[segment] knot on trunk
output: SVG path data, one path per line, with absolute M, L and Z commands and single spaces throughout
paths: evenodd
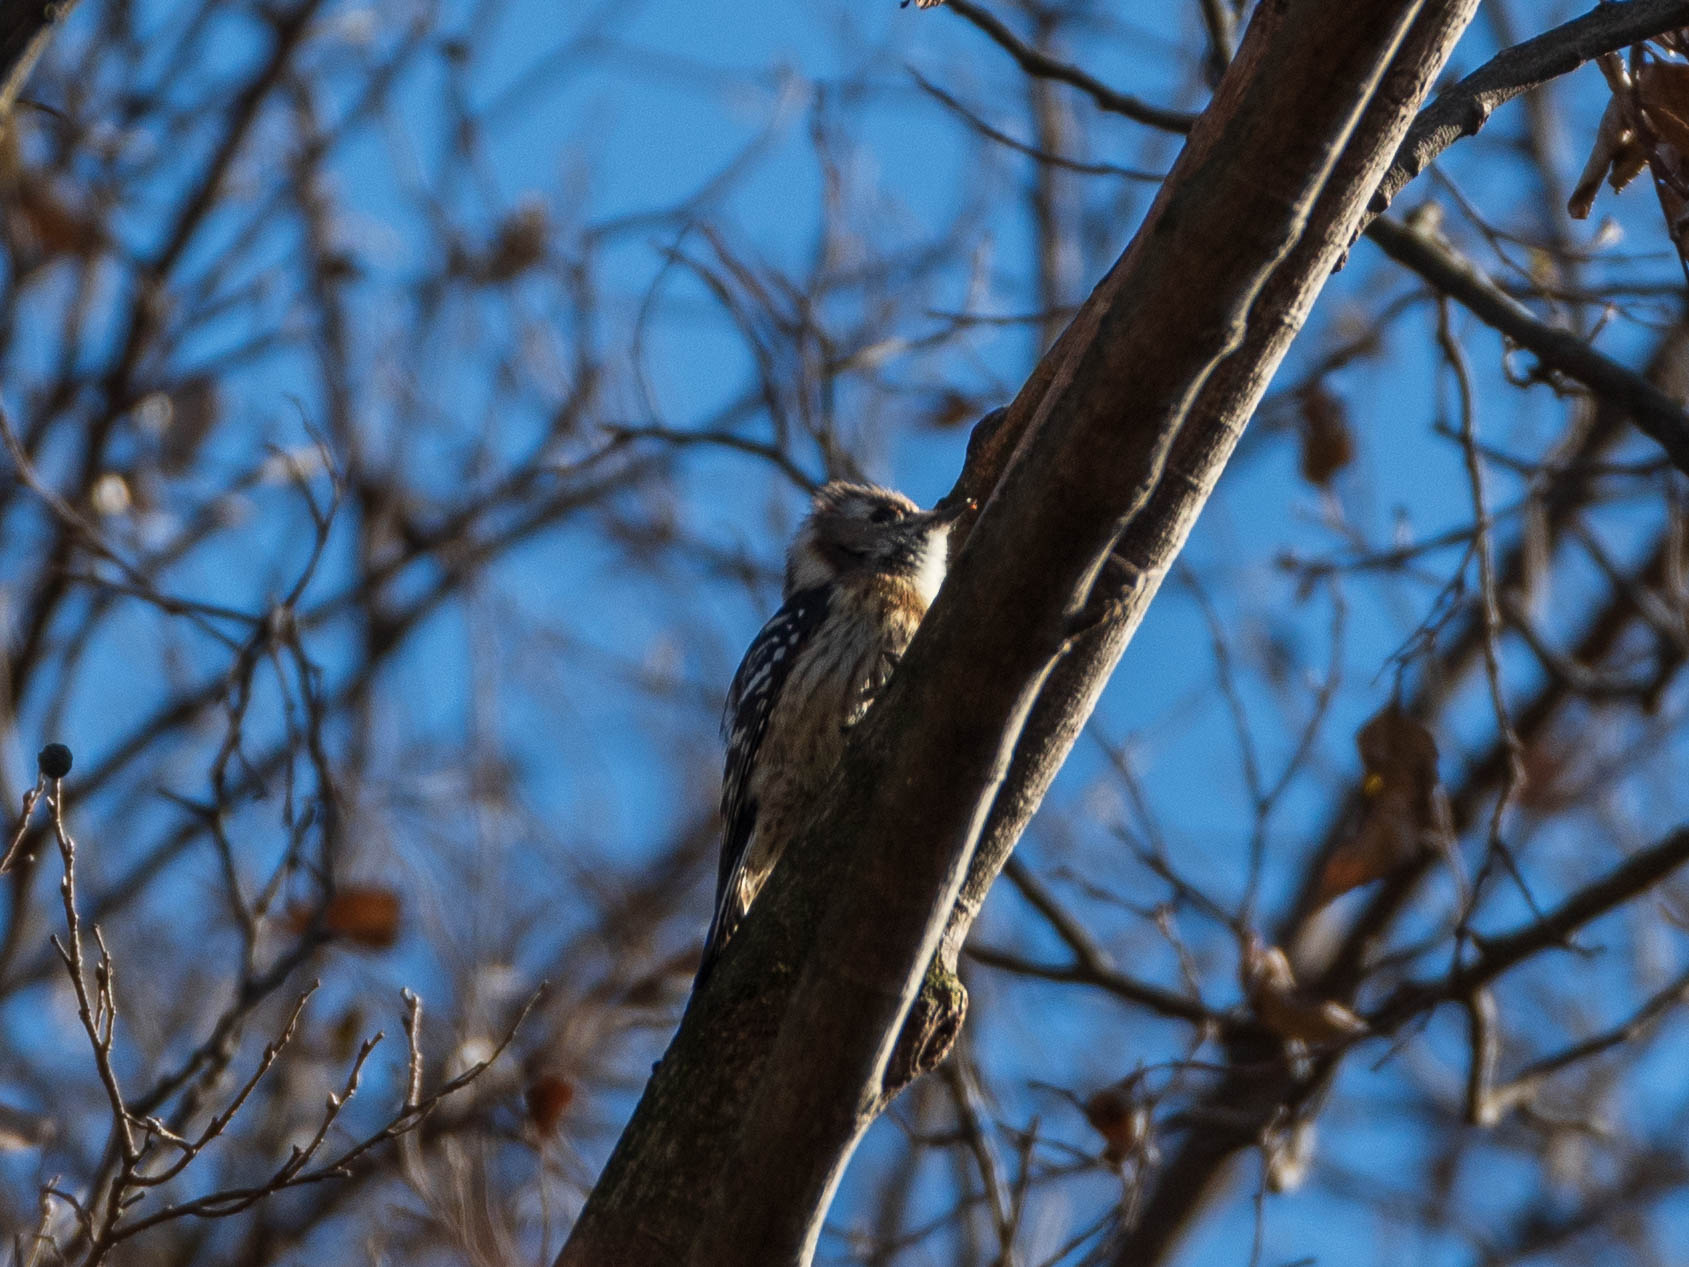
M 905 1020 L 882 1081 L 881 1104 L 886 1104 L 917 1078 L 936 1069 L 950 1053 L 961 1030 L 968 1008 L 968 993 L 960 979 L 935 959 L 929 967 L 921 989 Z

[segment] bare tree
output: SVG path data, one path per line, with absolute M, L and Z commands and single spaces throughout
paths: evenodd
M 0 1188 L 16 1262 L 550 1262 L 602 1262 L 1137 1263 L 1355 1257 L 1378 1222 L 1440 1261 L 1670 1259 L 1661 1212 L 1680 1181 L 1684 1089 L 1651 1073 L 1682 1037 L 1681 669 L 1689 643 L 1683 535 L 1687 4 L 1644 0 L 1553 14 L 1452 0 L 1349 6 L 1204 0 L 1140 16 L 1076 0 L 847 13 L 787 37 L 741 23 L 731 57 L 628 5 L 537 16 L 516 0 L 474 9 L 205 4 L 174 13 L 92 0 L 5 14 L 0 277 L 0 590 L 7 909 L 0 935 Z M 700 995 L 686 1003 L 715 850 L 716 710 L 736 652 L 771 605 L 782 538 L 822 478 L 869 473 L 976 503 L 949 584 L 818 812 Z M 803 51 L 792 70 L 758 58 L 782 38 Z

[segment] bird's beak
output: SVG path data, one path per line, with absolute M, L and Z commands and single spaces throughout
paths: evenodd
M 977 509 L 977 503 L 971 498 L 957 498 L 953 500 L 947 498 L 942 500 L 927 513 L 934 522 L 947 525 L 952 524 L 966 513 Z

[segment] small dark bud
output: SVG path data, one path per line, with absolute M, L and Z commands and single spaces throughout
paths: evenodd
M 73 762 L 72 751 L 63 743 L 50 743 L 40 750 L 38 757 L 38 767 L 41 774 L 50 779 L 62 779 L 70 772 Z

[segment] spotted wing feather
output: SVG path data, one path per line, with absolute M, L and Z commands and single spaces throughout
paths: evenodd
M 765 625 L 747 651 L 731 684 L 722 723 L 728 748 L 721 803 L 723 839 L 715 904 L 698 979 L 701 983 L 743 914 L 738 902 L 739 877 L 745 865 L 758 809 L 750 784 L 773 712 L 792 668 L 804 646 L 826 619 L 829 603 L 827 590 L 817 587 L 794 594 Z

